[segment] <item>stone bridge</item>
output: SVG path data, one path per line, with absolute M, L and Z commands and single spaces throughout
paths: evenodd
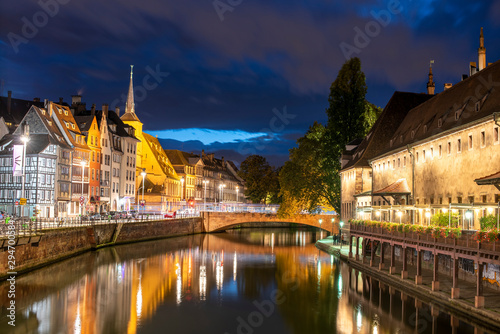
M 299 215 L 293 218 L 278 218 L 276 214 L 255 213 L 212 212 L 201 212 L 202 216 L 204 229 L 203 232 L 212 232 L 221 231 L 240 225 L 247 223 L 264 223 L 268 222 L 271 223 L 275 222 L 299 224 L 316 227 L 331 232 L 333 227 L 333 233 L 338 233 L 339 229 L 339 219 L 337 215 Z

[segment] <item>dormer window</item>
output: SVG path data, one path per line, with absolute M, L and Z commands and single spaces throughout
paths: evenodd
M 455 119 L 456 121 L 460 118 L 462 111 L 463 110 L 457 110 L 455 113 Z
M 441 128 L 442 126 L 442 119 L 438 119 L 438 128 Z
M 67 117 L 68 113 L 66 109 L 65 110 L 64 108 L 64 113 Z
M 425 134 L 427 131 L 427 127 L 428 129 L 427 124 L 426 126 L 425 124 L 423 130 Z
M 73 129 L 75 129 L 75 125 L 72 123 L 71 122 L 72 128 Z
M 415 130 L 412 130 L 411 133 L 411 139 L 413 139 L 415 135 Z
M 480 101 L 477 101 L 475 105 L 475 112 L 479 112 L 480 111 L 481 103 Z

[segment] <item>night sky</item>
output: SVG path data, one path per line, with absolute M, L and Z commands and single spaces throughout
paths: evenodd
M 122 113 L 129 82 L 130 65 L 134 64 L 134 84 L 136 88 L 136 113 L 144 124 L 144 131 L 163 139 L 164 147 L 199 152 L 202 148 L 240 163 L 249 154 L 264 154 L 273 165 L 280 165 L 287 159 L 288 150 L 315 120 L 326 123 L 325 111 L 330 87 L 347 56 L 359 56 L 367 79 L 369 101 L 383 108 L 395 90 L 417 92 L 425 92 L 430 59 L 435 60 L 434 71 L 437 92 L 442 91 L 444 82 L 456 83 L 468 70 L 469 61 L 477 61 L 480 27 L 484 27 L 487 63 L 500 59 L 500 1 L 410 1 L 390 1 L 362 0 L 340 1 L 281 0 L 273 1 L 238 0 L 143 0 L 52 0 L 24 1 L 3 1 L 0 5 L 0 95 L 5 96 L 10 89 L 15 98 L 31 99 L 37 97 L 58 101 L 60 96 L 69 103 L 73 94 L 81 94 L 89 109 L 94 102 L 100 110 L 103 103 L 121 107 Z

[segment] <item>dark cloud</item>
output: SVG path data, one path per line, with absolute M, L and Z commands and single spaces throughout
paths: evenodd
M 285 108 L 295 116 L 281 129 L 282 141 L 267 146 L 263 153 L 285 156 L 297 137 L 316 120 L 326 123 L 325 111 L 330 86 L 345 59 L 340 47 L 341 43 L 356 45 L 357 28 L 364 31 L 388 11 L 390 1 L 372 0 L 337 1 L 325 0 L 314 1 L 298 0 L 266 2 L 244 1 L 232 11 L 225 12 L 221 21 L 211 1 L 133 0 L 82 1 L 68 0 L 56 10 L 27 42 L 18 45 L 19 52 L 15 52 L 9 39 L 9 32 L 22 36 L 23 20 L 31 21 L 43 11 L 37 0 L 17 2 L 1 2 L 0 7 L 0 94 L 5 95 L 7 90 L 12 90 L 15 97 L 31 99 L 36 96 L 56 100 L 61 96 L 68 100 L 71 94 L 82 93 L 85 102 L 99 106 L 103 103 L 123 105 L 122 95 L 127 93 L 130 64 L 134 64 L 134 84 L 140 88 L 153 68 L 170 73 L 145 94 L 136 97 L 136 110 L 146 130 L 186 128 L 238 129 L 256 133 L 269 128 L 275 115 L 272 110 Z M 367 79 L 369 101 L 383 107 L 395 90 L 424 92 L 429 61 L 435 59 L 434 74 L 438 92 L 444 82 L 456 82 L 467 69 L 469 61 L 476 61 L 480 26 L 484 26 L 488 61 L 500 59 L 500 4 L 492 0 L 474 2 L 462 0 L 452 1 L 424 0 L 420 1 L 400 0 L 400 12 L 390 14 L 387 24 L 383 24 L 353 56 L 360 56 Z M 216 149 L 239 150 L 222 145 Z

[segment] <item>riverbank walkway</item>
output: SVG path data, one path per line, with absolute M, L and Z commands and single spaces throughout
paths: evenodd
M 490 287 L 486 284 L 483 285 L 483 294 L 485 298 L 485 303 L 484 308 L 479 309 L 475 307 L 476 288 L 476 284 L 459 278 L 460 290 L 460 299 L 451 299 L 451 293 L 453 284 L 453 280 L 451 276 L 441 272 L 439 276 L 440 282 L 440 287 L 439 291 L 432 291 L 432 286 L 433 270 L 422 268 L 423 283 L 419 285 L 415 284 L 415 277 L 417 273 L 416 263 L 409 262 L 407 266 L 408 278 L 402 278 L 401 273 L 403 269 L 403 263 L 395 260 L 396 274 L 389 274 L 389 268 L 379 269 L 379 257 L 375 257 L 375 262 L 370 266 L 369 260 L 362 261 L 362 259 L 357 260 L 353 257 L 349 259 L 349 244 L 344 244 L 341 249 L 340 244 L 333 244 L 332 237 L 317 241 L 316 246 L 322 250 L 335 255 L 353 267 L 385 281 L 389 284 L 393 284 L 431 299 L 438 304 L 442 304 L 446 307 L 453 306 L 452 308 L 456 310 L 458 309 L 464 313 L 473 314 L 484 319 L 489 319 L 490 324 L 497 323 L 496 326 L 500 326 L 498 323 L 500 319 L 500 291 Z

